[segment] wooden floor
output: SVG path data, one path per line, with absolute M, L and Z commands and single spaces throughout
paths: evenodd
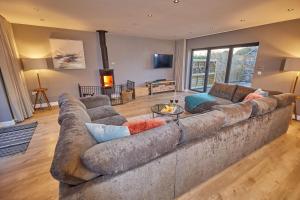
M 288 133 L 284 135 L 245 158 L 209 180 L 203 184 L 194 188 L 189 192 L 177 199 L 179 200 L 192 200 L 196 199 L 213 200 L 228 200 L 236 199 L 241 200 L 280 199 L 300 199 L 300 123 L 293 121 L 290 126 Z M 49 170 L 54 150 L 58 135 L 59 127 L 57 123 L 58 109 L 54 109 L 39 112 L 26 122 L 37 120 L 39 123 L 28 149 L 26 153 L 6 158 L 0 158 L 0 199 L 11 200 L 20 199 L 37 200 L 58 199 L 58 182 L 51 177 Z M 167 103 L 172 97 L 173 93 L 142 97 L 130 103 L 115 107 L 120 113 L 127 117 L 150 113 L 150 106 L 156 103 Z M 183 102 L 183 98 L 187 93 L 179 93 L 181 105 Z

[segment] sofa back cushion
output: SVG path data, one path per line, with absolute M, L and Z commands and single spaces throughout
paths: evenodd
M 84 122 L 91 122 L 91 119 L 86 110 L 76 103 L 75 103 L 72 101 L 67 101 L 69 102 L 65 102 L 60 108 L 58 120 L 58 123 L 61 125 L 64 119 L 68 119 L 66 118 L 72 119 L 76 118 L 79 119 Z
M 295 95 L 291 93 L 283 93 L 285 94 L 281 94 L 270 96 L 273 98 L 277 100 L 277 107 L 279 108 L 284 107 L 291 104 L 295 102 Z
M 251 102 L 253 106 L 252 108 L 252 112 L 251 116 L 257 116 L 265 114 L 271 112 L 276 109 L 277 105 L 277 103 L 276 99 L 269 97 L 265 97 L 261 98 L 249 101 Z
M 85 110 L 86 110 L 86 106 L 78 99 L 68 93 L 64 93 L 60 95 L 58 99 L 58 104 L 60 108 L 64 106 L 67 103 L 73 102 L 71 103 L 74 104 L 78 105 L 84 109 Z
M 174 150 L 179 142 L 180 135 L 180 131 L 177 125 L 173 123 L 169 123 L 169 124 L 146 131 L 142 133 L 123 138 L 110 141 L 98 144 L 92 147 L 85 152 L 82 156 L 82 160 L 86 167 L 92 171 L 98 174 L 105 175 L 113 174 L 129 170 L 138 166 L 146 163 L 162 155 Z
M 93 178 L 98 176 L 98 174 L 91 171 L 84 167 L 79 157 L 88 149 L 95 145 L 97 143 L 94 139 L 89 133 L 85 125 L 85 122 L 80 119 L 81 118 L 74 116 L 76 117 L 68 118 L 64 119 L 61 124 L 59 138 L 57 143 L 53 160 L 51 168 L 51 173 L 54 178 L 63 183 L 72 185 L 76 185 L 89 180 Z
M 252 110 L 252 103 L 248 101 L 246 102 L 239 103 L 227 105 L 219 105 L 213 106 L 213 109 L 216 110 L 222 111 L 225 115 L 225 122 L 224 126 L 229 126 L 239 122 L 247 119 L 251 116 Z
M 195 139 L 200 139 L 204 138 L 213 134 L 217 131 L 224 125 L 225 121 L 225 115 L 223 112 L 215 110 L 216 111 L 211 111 L 203 114 L 199 114 L 191 116 L 189 116 L 180 120 L 179 124 L 181 129 L 181 134 L 180 143 L 186 143 Z
M 244 86 L 237 85 L 236 91 L 235 92 L 232 98 L 232 102 L 236 103 L 241 102 L 244 100 L 247 95 L 256 91 L 256 89 L 248 87 L 244 87 Z
M 235 85 L 223 83 L 218 83 L 216 81 L 209 92 L 209 94 L 218 97 L 223 98 L 228 100 L 232 100 L 232 98 L 235 92 L 237 86 Z

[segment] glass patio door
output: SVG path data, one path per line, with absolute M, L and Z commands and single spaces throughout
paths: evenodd
M 190 85 L 189 89 L 200 92 L 205 92 L 209 91 L 212 86 L 214 82 L 230 83 L 247 86 L 251 86 L 253 76 L 255 68 L 256 59 L 259 47 L 259 43 L 249 43 L 247 44 L 233 45 L 221 47 L 212 47 L 201 49 L 196 49 L 192 50 L 191 62 L 190 71 Z
M 212 86 L 214 82 L 225 82 L 226 72 L 228 60 L 229 48 L 221 48 L 219 49 L 212 49 L 198 50 L 194 50 L 192 54 L 191 74 L 190 81 L 190 89 L 195 91 L 204 92 L 209 90 Z
M 220 82 L 224 83 L 225 82 L 227 66 L 228 62 L 229 48 L 221 48 L 219 49 L 211 49 L 210 52 L 209 62 L 208 79 L 206 89 L 206 91 L 210 90 L 214 82 Z
M 190 78 L 190 89 L 193 90 L 201 92 L 204 92 L 205 90 L 206 70 L 206 65 L 208 53 L 208 50 L 194 50 L 192 53 L 191 67 Z
M 244 47 L 237 47 L 233 48 L 232 58 L 230 68 L 229 78 L 228 82 L 245 86 L 251 86 L 251 84 L 254 72 L 257 54 L 258 50 L 258 46 L 248 46 Z

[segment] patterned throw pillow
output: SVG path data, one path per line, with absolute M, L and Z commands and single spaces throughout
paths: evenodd
M 155 119 L 139 120 L 130 122 L 126 122 L 122 125 L 128 127 L 131 135 L 137 134 L 147 130 L 161 126 L 166 124 L 166 121 L 164 119 L 158 118 L 153 118 Z
M 128 136 L 130 136 L 130 133 L 128 127 L 120 126 L 109 125 L 92 123 L 85 123 L 86 126 L 89 132 L 95 139 L 98 143 L 120 138 Z

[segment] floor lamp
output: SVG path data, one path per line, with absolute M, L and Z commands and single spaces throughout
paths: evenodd
M 22 61 L 24 69 L 24 70 L 28 71 L 30 70 L 34 70 L 36 71 L 38 86 L 38 88 L 34 89 L 34 92 L 36 92 L 36 95 L 34 104 L 34 108 L 36 111 L 36 106 L 38 102 L 39 100 L 41 104 L 43 97 L 47 104 L 47 107 L 51 107 L 51 106 L 46 94 L 47 88 L 43 88 L 41 85 L 40 77 L 39 74 L 39 70 L 46 69 L 47 69 L 47 63 L 45 58 L 23 58 Z
M 284 63 L 284 71 L 291 71 L 296 72 L 296 76 L 291 88 L 290 92 L 294 94 L 295 94 L 299 77 L 300 73 L 300 58 L 286 58 L 285 62 Z M 295 103 L 295 107 L 294 111 L 296 121 L 297 119 L 297 104 L 296 100 L 299 99 L 300 99 L 300 96 L 297 96 L 296 94 Z

